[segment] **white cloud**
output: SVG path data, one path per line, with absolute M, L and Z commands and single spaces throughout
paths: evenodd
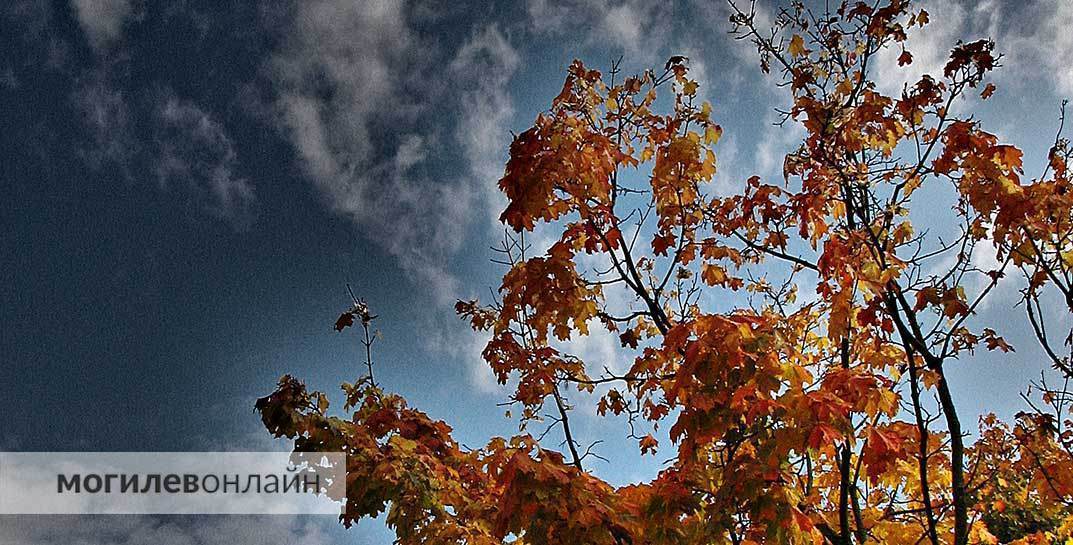
M 1056 94 L 1065 97 L 1073 96 L 1073 66 L 1068 62 L 1073 53 L 1073 33 L 1069 32 L 1073 24 L 1073 4 L 1064 0 L 1045 0 L 1021 5 L 1001 5 L 991 12 L 993 18 L 1002 20 L 1005 24 L 1002 33 L 992 30 L 996 37 L 997 49 L 1005 55 L 1004 66 L 999 73 L 1011 83 L 1030 86 L 1037 85 L 1041 78 L 1048 83 Z M 993 20 L 989 26 L 993 29 L 998 26 Z
M 170 93 L 157 111 L 160 154 L 155 162 L 158 179 L 164 186 L 181 182 L 213 215 L 232 221 L 237 227 L 246 227 L 252 219 L 251 207 L 255 199 L 253 189 L 249 181 L 236 173 L 239 162 L 234 146 L 222 125 L 194 103 L 181 100 Z
M 284 37 L 283 47 L 270 60 L 271 77 L 279 95 L 277 121 L 296 150 L 306 172 L 334 211 L 353 219 L 368 238 L 381 244 L 415 279 L 432 284 L 432 291 L 448 301 L 457 289 L 457 281 L 444 271 L 443 260 L 459 242 L 458 218 L 448 216 L 451 197 L 444 185 L 425 184 L 413 173 L 425 160 L 424 137 L 397 133 L 403 128 L 422 129 L 412 123 L 421 106 L 410 93 L 410 80 L 429 66 L 424 46 L 406 21 L 404 4 L 395 2 L 349 2 L 337 0 L 320 0 L 296 4 L 293 24 Z
M 513 111 L 506 85 L 519 63 L 518 54 L 496 27 L 486 27 L 461 46 L 450 62 L 442 64 L 433 44 L 425 42 L 407 20 L 407 7 L 401 2 L 352 2 L 340 0 L 319 0 L 296 4 L 293 24 L 286 32 L 281 47 L 269 62 L 268 71 L 277 92 L 277 122 L 298 153 L 303 168 L 334 211 L 352 219 L 367 237 L 395 257 L 412 280 L 425 284 L 442 304 L 460 295 L 460 281 L 447 271 L 446 261 L 459 249 L 473 216 L 471 212 L 477 200 L 484 199 L 502 171 L 496 156 L 506 147 L 506 125 Z M 427 123 L 436 107 L 461 116 L 453 136 L 462 148 L 468 174 L 431 177 L 435 148 L 443 144 L 442 128 Z
M 671 11 L 668 4 L 638 0 L 574 0 L 566 2 L 554 3 L 547 0 L 529 0 L 526 5 L 530 26 L 535 32 L 555 35 L 574 32 L 584 32 L 588 41 L 606 44 L 624 52 L 638 61 L 649 62 L 664 46 L 672 24 Z
M 746 37 L 745 28 L 740 28 L 739 33 L 731 34 L 734 25 L 730 23 L 730 16 L 736 12 L 728 4 L 717 2 L 708 2 L 704 0 L 694 0 L 694 8 L 698 10 L 709 24 L 718 25 L 720 29 L 726 28 L 725 36 L 728 48 L 738 59 L 742 63 L 749 66 L 760 66 L 760 56 L 756 46 L 751 39 Z M 758 2 L 754 4 L 738 1 L 738 7 L 748 15 L 750 8 L 754 26 L 759 34 L 766 36 L 775 25 L 777 12 L 772 10 L 778 6 L 770 2 Z
M 396 168 L 402 171 L 408 170 L 412 167 L 424 161 L 428 156 L 427 148 L 425 144 L 425 140 L 421 135 L 411 134 L 401 138 L 398 149 L 394 158 Z
M 131 113 L 125 93 L 109 82 L 109 70 L 105 67 L 91 70 L 79 84 L 72 96 L 72 100 L 82 116 L 83 123 L 88 130 L 93 143 L 90 148 L 83 150 L 86 158 L 92 167 L 99 168 L 103 163 L 112 162 L 125 169 L 128 162 L 135 153 L 138 146 L 129 136 Z
M 466 362 L 470 381 L 476 386 L 479 391 L 488 394 L 495 394 L 500 397 L 506 397 L 511 390 L 508 386 L 499 384 L 498 379 L 491 367 L 483 358 L 482 354 L 484 349 L 491 338 L 491 334 L 484 332 L 470 332 L 465 334 L 466 343 L 459 343 L 461 349 L 456 351 L 456 355 L 463 361 Z
M 936 2 L 932 1 L 914 5 L 914 9 L 924 8 L 929 14 L 930 23 L 922 28 L 914 27 L 907 30 L 908 38 L 904 43 L 905 49 L 909 51 L 913 57 L 910 65 L 898 66 L 898 58 L 903 50 L 899 47 L 887 47 L 876 55 L 873 76 L 880 91 L 891 96 L 900 96 L 904 85 L 912 86 L 925 74 L 929 74 L 938 80 L 942 78 L 943 68 L 949 58 L 950 51 L 956 44 L 959 39 L 968 39 L 971 24 L 970 13 L 960 2 Z
M 1049 3 L 1054 7 L 1049 16 L 1041 17 L 1042 27 L 1032 42 L 1037 48 L 1038 57 L 1044 62 L 1049 69 L 1045 73 L 1052 74 L 1054 87 L 1058 93 L 1066 96 L 1073 95 L 1073 68 L 1069 61 L 1073 54 L 1073 32 L 1070 31 L 1073 26 L 1073 4 L 1066 1 L 1056 1 Z
M 611 7 L 604 14 L 601 21 L 602 30 L 610 36 L 614 36 L 613 40 L 628 50 L 640 41 L 643 23 L 640 19 L 641 15 L 628 3 Z
M 804 137 L 806 132 L 801 122 L 790 120 L 781 125 L 776 124 L 781 120 L 781 114 L 772 111 L 768 116 L 757 140 L 755 151 L 755 161 L 751 171 L 772 183 L 782 182 L 783 176 L 783 164 L 786 154 L 796 149 Z
M 748 166 L 746 158 L 742 157 L 742 151 L 738 145 L 739 135 L 731 134 L 722 137 L 716 150 L 717 154 L 717 171 L 711 186 L 712 190 L 716 196 L 723 197 L 735 194 L 744 187 L 744 182 L 752 171 L 747 171 Z
M 1020 4 L 1007 4 L 992 0 L 985 0 L 977 3 L 928 1 L 915 6 L 929 11 L 930 23 L 923 28 L 911 28 L 906 46 L 913 56 L 913 63 L 903 67 L 896 65 L 901 48 L 888 48 L 877 57 L 876 76 L 881 92 L 898 95 L 904 83 L 915 83 L 925 72 L 939 78 L 951 50 L 959 40 L 969 41 L 991 37 L 996 43 L 996 51 L 1004 56 L 1003 65 L 994 75 L 1000 82 L 1017 85 L 1034 85 L 1043 78 L 1057 94 L 1064 96 L 1073 94 L 1073 69 L 1067 61 L 1073 54 L 1073 35 L 1068 31 L 1073 24 L 1073 4 L 1063 0 L 1050 0 Z
M 71 0 L 77 18 L 92 47 L 99 52 L 104 51 L 121 36 L 124 24 L 133 11 L 133 0 Z
M 127 89 L 113 79 L 114 67 L 106 64 L 88 71 L 77 84 L 71 99 L 80 115 L 90 141 L 80 152 L 92 169 L 116 168 L 126 179 L 145 179 L 145 175 L 135 171 L 146 160 L 151 167 L 151 175 L 156 177 L 163 189 L 180 191 L 212 215 L 231 222 L 236 228 L 246 228 L 251 222 L 254 191 L 249 181 L 237 174 L 239 159 L 233 143 L 222 124 L 194 103 L 180 99 L 169 91 L 160 98 L 151 115 L 140 115 Z M 139 126 L 149 129 L 155 139 L 148 144 L 134 137 Z
M 531 26 L 538 32 L 554 32 L 561 31 L 568 22 L 571 11 L 574 7 L 564 3 L 552 2 L 548 0 L 528 0 L 526 4 L 527 12 Z
M 474 188 L 482 201 L 480 205 L 491 213 L 489 224 L 498 228 L 498 214 L 506 206 L 505 199 L 497 187 L 497 181 L 503 174 L 506 151 L 509 135 L 507 127 L 514 112 L 512 100 L 506 87 L 520 62 L 520 57 L 496 26 L 489 26 L 476 33 L 459 49 L 450 65 L 451 79 L 456 82 L 460 90 L 460 119 L 454 136 L 461 145 L 468 163 L 472 181 L 467 185 Z
M 972 266 L 982 272 L 974 277 L 972 291 L 969 296 L 973 297 L 981 293 L 993 280 L 985 273 L 1001 270 L 1003 264 L 998 258 L 997 247 L 985 240 L 977 244 L 973 249 L 971 260 Z M 1004 272 L 1005 274 L 992 289 L 978 307 L 977 312 L 982 312 L 998 302 L 1012 303 L 1018 293 L 1019 271 L 1012 266 L 1008 266 Z
M 335 0 L 317 0 L 297 4 L 293 24 L 286 36 L 283 48 L 271 59 L 271 68 L 281 96 L 279 106 L 302 158 L 320 183 L 330 186 L 345 186 L 352 182 L 346 178 L 358 164 L 372 160 L 375 152 L 371 136 L 378 121 L 393 121 L 400 116 L 399 108 L 408 101 L 403 92 L 403 79 L 415 64 L 413 57 L 420 49 L 412 32 L 406 22 L 402 2 L 347 2 Z M 346 191 L 341 187 L 327 187 L 332 191 Z

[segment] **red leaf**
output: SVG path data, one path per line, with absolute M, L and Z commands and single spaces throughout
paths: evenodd
M 667 255 L 667 251 L 675 242 L 675 236 L 670 234 L 656 235 L 652 241 L 652 246 L 655 254 L 660 255 Z
M 346 313 L 341 314 L 335 323 L 334 327 L 336 331 L 341 331 L 347 327 L 354 325 L 354 319 L 353 314 L 349 312 L 344 312 Z

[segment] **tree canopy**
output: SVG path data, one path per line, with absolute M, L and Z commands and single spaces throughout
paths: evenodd
M 552 449 L 524 429 L 474 450 L 461 447 L 447 423 L 434 420 L 371 380 L 373 374 L 344 386 L 346 418 L 329 415 L 327 397 L 288 375 L 257 406 L 270 433 L 295 439 L 295 450 L 347 452 L 347 493 L 343 524 L 384 512 L 400 543 L 640 544 L 761 543 L 1062 543 L 1073 538 L 1073 437 L 1069 390 L 1042 382 L 1025 384 L 1027 407 L 1010 423 L 988 415 L 971 442 L 946 372 L 974 351 L 1014 352 L 1001 335 L 1006 324 L 978 324 L 976 311 L 1003 278 L 1021 279 L 1024 315 L 1061 381 L 1073 378 L 1066 337 L 1048 329 L 1040 309 L 1053 304 L 1073 313 L 1073 201 L 1068 170 L 1069 146 L 1060 129 L 1040 178 L 1026 178 L 1020 149 L 997 138 L 972 116 L 970 94 L 986 100 L 996 91 L 989 77 L 1002 58 L 989 39 L 955 44 L 941 73 L 925 75 L 892 97 L 876 85 L 873 63 L 883 49 L 901 51 L 898 64 L 913 63 L 906 36 L 929 23 L 929 14 L 903 0 L 843 3 L 821 14 L 796 1 L 777 12 L 772 28 L 761 27 L 754 12 L 731 3 L 733 32 L 756 46 L 762 70 L 782 78 L 791 106 L 782 114 L 785 127 L 800 125 L 802 141 L 784 160 L 783 180 L 749 177 L 730 195 L 712 190 L 722 129 L 690 77 L 688 59 L 673 56 L 664 67 L 625 77 L 615 64 L 606 75 L 575 60 L 560 92 L 527 130 L 514 137 L 500 188 L 509 201 L 500 218 L 510 231 L 501 250 L 507 269 L 493 301 L 459 301 L 455 310 L 475 328 L 492 335 L 482 355 L 502 383 L 509 385 L 523 425 L 550 409 L 566 442 Z M 672 457 L 654 480 L 615 488 L 585 466 L 590 451 L 571 434 L 570 411 L 587 395 L 602 416 L 625 418 L 642 454 L 670 450 Z M 568 352 L 566 340 L 605 331 L 615 336 L 630 359 L 619 373 Z M 927 210 L 948 210 L 942 237 L 914 227 L 909 216 L 927 200 Z M 369 310 L 358 301 L 335 326 L 365 325 L 368 349 Z M 534 252 L 525 235 L 537 230 L 553 243 Z M 995 267 L 981 266 L 973 254 L 987 249 L 997 256 Z M 671 444 L 662 444 L 652 432 L 666 426 Z

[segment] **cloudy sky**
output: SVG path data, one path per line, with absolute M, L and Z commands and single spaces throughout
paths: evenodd
M 329 0 L 243 2 L 104 0 L 12 0 L 0 6 L 0 255 L 3 263 L 0 293 L 0 395 L 8 404 L 0 431 L 0 449 L 26 451 L 178 451 L 283 449 L 264 434 L 251 405 L 287 372 L 327 392 L 360 373 L 357 339 L 331 331 L 330 324 L 347 303 L 346 282 L 379 313 L 378 380 L 419 407 L 454 424 L 463 443 L 474 445 L 515 428 L 496 405 L 505 395 L 477 357 L 483 342 L 452 315 L 454 300 L 487 294 L 503 270 L 490 263 L 502 201 L 495 188 L 512 132 L 523 131 L 561 88 L 565 67 L 576 57 L 599 69 L 621 55 L 627 72 L 661 66 L 670 55 L 685 54 L 726 135 L 720 143 L 716 189 L 730 192 L 752 173 L 774 178 L 798 132 L 771 125 L 788 95 L 760 71 L 754 50 L 729 38 L 726 7 L 717 0 L 667 2 L 592 0 L 473 3 Z M 875 74 L 883 90 L 893 91 L 925 72 L 937 73 L 956 40 L 993 37 L 1005 56 L 996 80 L 1000 90 L 977 114 L 990 130 L 1025 149 L 1029 175 L 1036 174 L 1055 130 L 1058 104 L 1073 93 L 1073 5 L 1059 0 L 1009 2 L 925 2 L 933 24 L 909 41 L 915 63 L 898 70 L 895 52 L 880 59 Z M 69 518 L 0 517 L 0 541 L 20 543 L 263 543 L 266 535 L 297 544 L 330 541 L 343 534 L 330 518 Z M 1043 366 L 1024 329 L 1003 332 L 1019 349 L 1012 359 L 990 355 L 964 361 L 953 370 L 967 420 L 990 410 L 1008 416 L 1022 408 L 1016 394 Z M 659 461 L 640 461 L 613 441 L 594 470 L 616 483 L 652 476 Z M 624 423 L 582 416 L 578 433 L 587 437 L 622 436 Z M 1016 301 L 1016 285 L 1007 284 L 983 311 L 983 319 L 1002 320 Z M 575 347 L 584 355 L 614 362 L 614 345 L 593 339 Z M 390 540 L 375 522 L 349 532 L 353 542 L 383 543 Z

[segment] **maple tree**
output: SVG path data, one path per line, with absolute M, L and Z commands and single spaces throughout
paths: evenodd
M 796 1 L 778 12 L 772 28 L 760 28 L 754 10 L 730 3 L 734 35 L 756 46 L 762 70 L 783 78 L 791 101 L 782 123 L 801 125 L 801 145 L 785 156 L 783 180 L 748 179 L 734 194 L 719 194 L 710 187 L 717 168 L 715 149 L 722 133 L 682 57 L 672 57 L 663 70 L 623 78 L 616 65 L 607 76 L 575 60 L 559 94 L 529 129 L 514 137 L 501 187 L 509 202 L 500 219 L 511 229 L 501 249 L 507 269 L 494 302 L 460 301 L 455 310 L 475 328 L 492 335 L 482 355 L 501 382 L 514 388 L 509 402 L 520 407 L 521 432 L 470 451 L 452 438 L 450 429 L 374 383 L 369 352 L 367 377 L 344 386 L 346 418 L 329 415 L 327 397 L 287 375 L 257 406 L 270 433 L 295 439 L 295 450 L 348 453 L 344 524 L 384 512 L 400 543 L 651 544 L 728 543 L 1049 543 L 1073 539 L 1073 435 L 1070 357 L 1040 316 L 1043 306 L 1057 302 L 1073 313 L 1073 202 L 1067 165 L 1071 148 L 1059 133 L 1040 178 L 1025 179 L 1021 153 L 960 111 L 996 92 L 988 77 L 1002 58 L 989 39 L 955 44 L 941 73 L 925 75 L 892 97 L 879 91 L 872 68 L 883 49 L 894 49 L 899 66 L 913 63 L 906 36 L 929 22 L 929 14 L 904 0 L 845 3 L 821 14 Z M 960 359 L 980 350 L 1014 352 L 995 326 L 978 325 L 977 309 L 1014 270 L 1023 273 L 1026 319 L 1064 386 L 1050 387 L 1045 377 L 1026 392 L 1028 408 L 1010 425 L 988 415 L 971 442 L 946 373 Z M 592 453 L 570 430 L 571 398 L 590 395 L 601 416 L 624 416 L 641 455 L 670 447 L 675 455 L 653 480 L 615 488 L 584 465 Z M 569 352 L 569 340 L 585 335 L 614 335 L 629 359 L 620 373 Z M 909 215 L 920 208 L 949 211 L 942 237 L 915 230 Z M 564 437 L 562 453 L 525 431 L 547 408 L 556 413 L 550 424 Z M 369 350 L 369 310 L 358 300 L 335 324 L 339 331 L 361 322 Z M 553 242 L 534 253 L 524 234 L 538 230 Z M 985 267 L 972 257 L 985 249 L 996 253 L 995 266 Z M 664 425 L 670 445 L 659 444 Z

